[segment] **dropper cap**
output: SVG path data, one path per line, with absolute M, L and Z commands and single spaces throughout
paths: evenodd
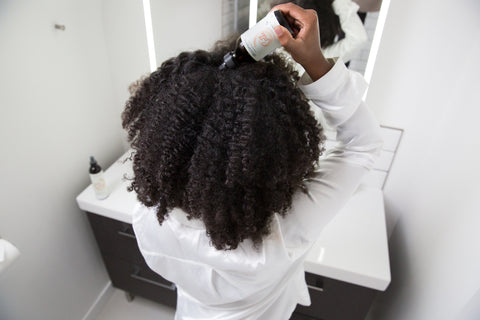
M 223 60 L 224 58 L 224 62 L 220 65 L 219 69 L 222 70 L 226 68 L 233 69 L 236 67 L 237 67 L 237 63 L 235 61 L 236 56 L 234 51 L 231 51 L 224 55 Z
M 93 156 L 90 156 L 90 164 L 89 173 L 91 174 L 95 174 L 101 171 L 102 170 Z

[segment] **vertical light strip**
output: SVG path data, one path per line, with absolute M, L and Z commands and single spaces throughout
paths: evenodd
M 150 5 L 150 0 L 143 0 L 144 15 L 146 31 L 147 42 L 150 67 L 151 72 L 155 71 L 157 68 L 155 49 L 154 43 L 153 30 Z
M 256 24 L 257 20 L 257 11 L 258 1 L 256 0 L 250 0 L 249 15 L 249 28 L 250 28 Z
M 233 28 L 234 32 L 238 32 L 238 0 L 234 0 L 234 24 Z
M 377 21 L 377 24 L 373 38 L 371 47 L 365 70 L 364 77 L 369 84 L 372 76 L 376 58 L 382 36 L 385 23 L 390 2 L 390 0 L 383 0 L 382 2 Z M 368 88 L 364 95 L 364 100 L 366 97 L 368 92 Z

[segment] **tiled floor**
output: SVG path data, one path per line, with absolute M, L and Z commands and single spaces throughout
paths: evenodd
M 139 319 L 146 320 L 174 320 L 175 309 L 170 308 L 140 297 L 135 297 L 133 301 L 129 302 L 127 300 L 124 292 L 116 288 L 113 294 L 98 316 L 97 320 L 135 320 Z

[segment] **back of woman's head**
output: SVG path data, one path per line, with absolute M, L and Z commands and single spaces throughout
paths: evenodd
M 255 245 L 260 244 L 263 236 L 269 234 L 269 225 L 274 213 L 286 214 L 291 205 L 293 194 L 301 188 L 303 179 L 310 175 L 320 154 L 321 129 L 310 112 L 308 104 L 295 85 L 298 76 L 279 56 L 273 55 L 260 62 L 245 64 L 236 69 L 219 70 L 223 55 L 233 48 L 231 44 L 218 46 L 211 52 L 201 51 L 185 52 L 164 62 L 157 70 L 131 87 L 131 96 L 122 115 L 123 126 L 128 132 L 128 137 L 134 150 L 133 163 L 134 176 L 130 189 L 136 191 L 139 201 L 149 207 L 156 207 L 158 221 L 162 223 L 171 209 L 178 207 L 184 210 L 190 218 L 201 219 L 214 246 L 218 249 L 235 249 L 244 239 L 251 239 Z

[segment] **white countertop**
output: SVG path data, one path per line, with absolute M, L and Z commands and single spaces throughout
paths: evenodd
M 381 189 L 361 187 L 339 213 L 326 227 L 310 252 L 305 262 L 305 270 L 312 273 L 382 291 L 386 289 L 390 281 L 390 269 L 386 228 L 384 211 L 383 194 Z M 132 218 L 131 214 L 139 203 L 134 192 L 126 191 L 131 182 L 124 179 L 125 174 L 129 177 L 134 177 L 130 161 L 122 162 L 128 156 L 128 152 L 105 171 L 105 178 L 111 191 L 110 195 L 105 200 L 96 200 L 91 184 L 76 198 L 79 207 L 83 210 L 125 222 L 130 224 Z

